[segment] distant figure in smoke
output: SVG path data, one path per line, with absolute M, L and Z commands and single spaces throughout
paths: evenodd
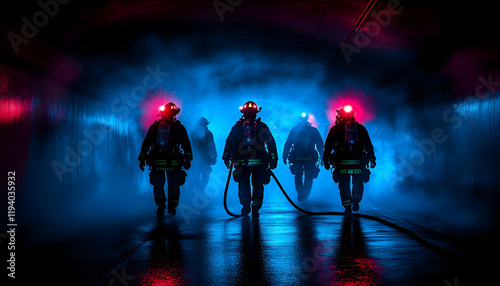
M 207 127 L 210 122 L 205 117 L 201 117 L 199 120 L 197 125 L 193 131 L 189 135 L 192 144 L 194 156 L 192 171 L 194 171 L 194 179 L 196 180 L 196 184 L 204 191 L 208 183 L 210 173 L 212 172 L 212 165 L 215 165 L 217 161 L 217 154 L 213 134 Z
M 376 159 L 374 153 L 374 149 L 367 131 L 365 127 L 359 123 L 355 121 L 354 114 L 352 107 L 348 105 L 338 110 L 335 124 L 330 130 L 325 142 L 324 159 L 325 170 L 329 170 L 330 166 L 334 167 L 333 178 L 334 182 L 339 184 L 341 200 L 346 213 L 359 210 L 359 204 L 363 195 L 364 183 L 369 181 L 370 172 L 368 165 L 373 169 L 376 165 Z M 352 196 L 350 188 L 350 178 L 352 175 Z
M 164 192 L 165 178 L 165 171 L 168 184 L 168 213 L 175 215 L 180 195 L 180 188 L 185 182 L 187 174 L 184 172 L 190 168 L 193 157 L 190 143 L 186 129 L 175 117 L 181 110 L 173 103 L 171 102 L 160 108 L 161 119 L 154 122 L 150 127 L 143 142 L 140 154 L 138 159 L 140 162 L 139 168 L 143 171 L 146 164 L 150 167 L 150 182 L 153 186 L 154 196 L 155 202 L 158 207 L 156 214 L 160 216 L 164 215 L 167 199 Z
M 312 189 L 313 179 L 317 178 L 319 173 L 319 164 L 323 165 L 323 141 L 320 134 L 317 129 L 311 126 L 307 119 L 307 115 L 304 112 L 300 117 L 299 122 L 291 131 L 284 146 L 283 155 L 283 161 L 286 166 L 288 160 L 290 163 L 290 171 L 295 177 L 295 188 L 297 192 L 297 200 L 302 201 L 308 198 Z
M 252 101 L 248 101 L 239 109 L 244 115 L 232 128 L 227 138 L 222 159 L 229 169 L 231 160 L 236 168 L 233 174 L 234 179 L 238 184 L 238 194 L 240 202 L 243 206 L 241 210 L 241 215 L 248 215 L 252 210 L 252 218 L 258 218 L 263 199 L 264 186 L 270 182 L 270 174 L 267 168 L 274 169 L 277 167 L 277 162 L 278 158 L 276 144 L 272 135 L 267 125 L 261 121 L 260 117 L 256 118 L 257 113 L 261 111 L 262 107 L 258 107 L 256 103 Z M 250 177 L 253 188 L 253 195 L 251 194 Z

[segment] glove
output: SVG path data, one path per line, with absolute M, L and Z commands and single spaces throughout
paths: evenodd
M 270 165 L 270 169 L 275 169 L 277 166 L 277 159 L 273 160 L 271 160 Z
M 143 171 L 146 169 L 144 169 L 145 165 L 145 160 L 140 160 L 139 168 Z
M 285 156 L 283 159 L 283 162 L 286 166 L 287 162 L 287 158 Z
M 183 166 L 185 170 L 189 170 L 189 169 L 191 166 L 191 161 L 187 159 L 185 159 L 183 165 Z
M 228 170 L 229 168 L 230 170 L 231 164 L 230 166 L 230 161 L 227 157 L 227 159 L 224 159 L 224 163 Z
M 376 160 L 374 159 L 373 158 L 370 162 L 370 168 L 375 168 L 376 164 Z
M 324 164 L 325 169 L 328 170 L 330 169 L 330 165 L 328 161 L 325 161 Z

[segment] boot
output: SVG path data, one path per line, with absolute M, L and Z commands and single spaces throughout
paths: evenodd
M 245 216 L 249 214 L 250 212 L 250 206 L 249 204 L 245 204 L 242 208 L 241 211 L 241 215 Z
M 350 204 L 349 206 L 345 206 L 345 213 L 347 214 L 348 213 L 352 213 L 351 206 Z
M 163 216 L 165 212 L 166 206 L 165 202 L 163 202 L 158 204 L 158 208 L 156 212 L 156 215 L 159 216 Z
M 355 200 L 353 202 L 352 210 L 354 211 L 358 211 L 359 209 L 359 202 Z
M 168 213 L 172 215 L 175 215 L 176 213 L 176 206 L 172 204 L 168 204 Z
M 307 198 L 307 197 L 303 191 L 299 191 L 297 195 L 297 200 L 301 202 L 308 199 Z
M 257 204 L 253 204 L 252 207 L 252 218 L 257 219 L 259 218 L 259 206 Z

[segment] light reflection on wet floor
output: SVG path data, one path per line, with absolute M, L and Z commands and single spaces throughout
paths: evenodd
M 128 254 L 113 268 L 119 270 L 126 266 L 126 274 L 135 278 L 129 280 L 129 285 L 342 285 L 406 285 L 441 284 L 450 269 L 451 262 L 438 253 L 426 248 L 403 234 L 377 222 L 350 216 L 305 216 L 285 206 L 281 208 L 263 209 L 259 220 L 248 218 L 231 218 L 219 209 L 209 209 L 206 216 L 190 220 L 188 224 L 179 216 L 152 217 L 135 226 L 126 240 L 128 249 L 115 245 Z M 101 277 L 99 284 L 105 285 L 114 277 L 112 272 Z

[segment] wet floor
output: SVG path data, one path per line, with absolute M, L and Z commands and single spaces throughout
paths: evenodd
M 222 208 L 209 208 L 201 215 L 190 217 L 179 213 L 175 216 L 168 215 L 159 218 L 151 216 L 107 226 L 54 245 L 33 247 L 32 265 L 37 263 L 37 274 L 57 285 L 309 285 L 449 285 L 461 285 L 460 265 L 453 259 L 426 247 L 394 229 L 375 221 L 353 216 L 309 216 L 301 214 L 285 203 L 261 209 L 260 219 L 229 217 Z

